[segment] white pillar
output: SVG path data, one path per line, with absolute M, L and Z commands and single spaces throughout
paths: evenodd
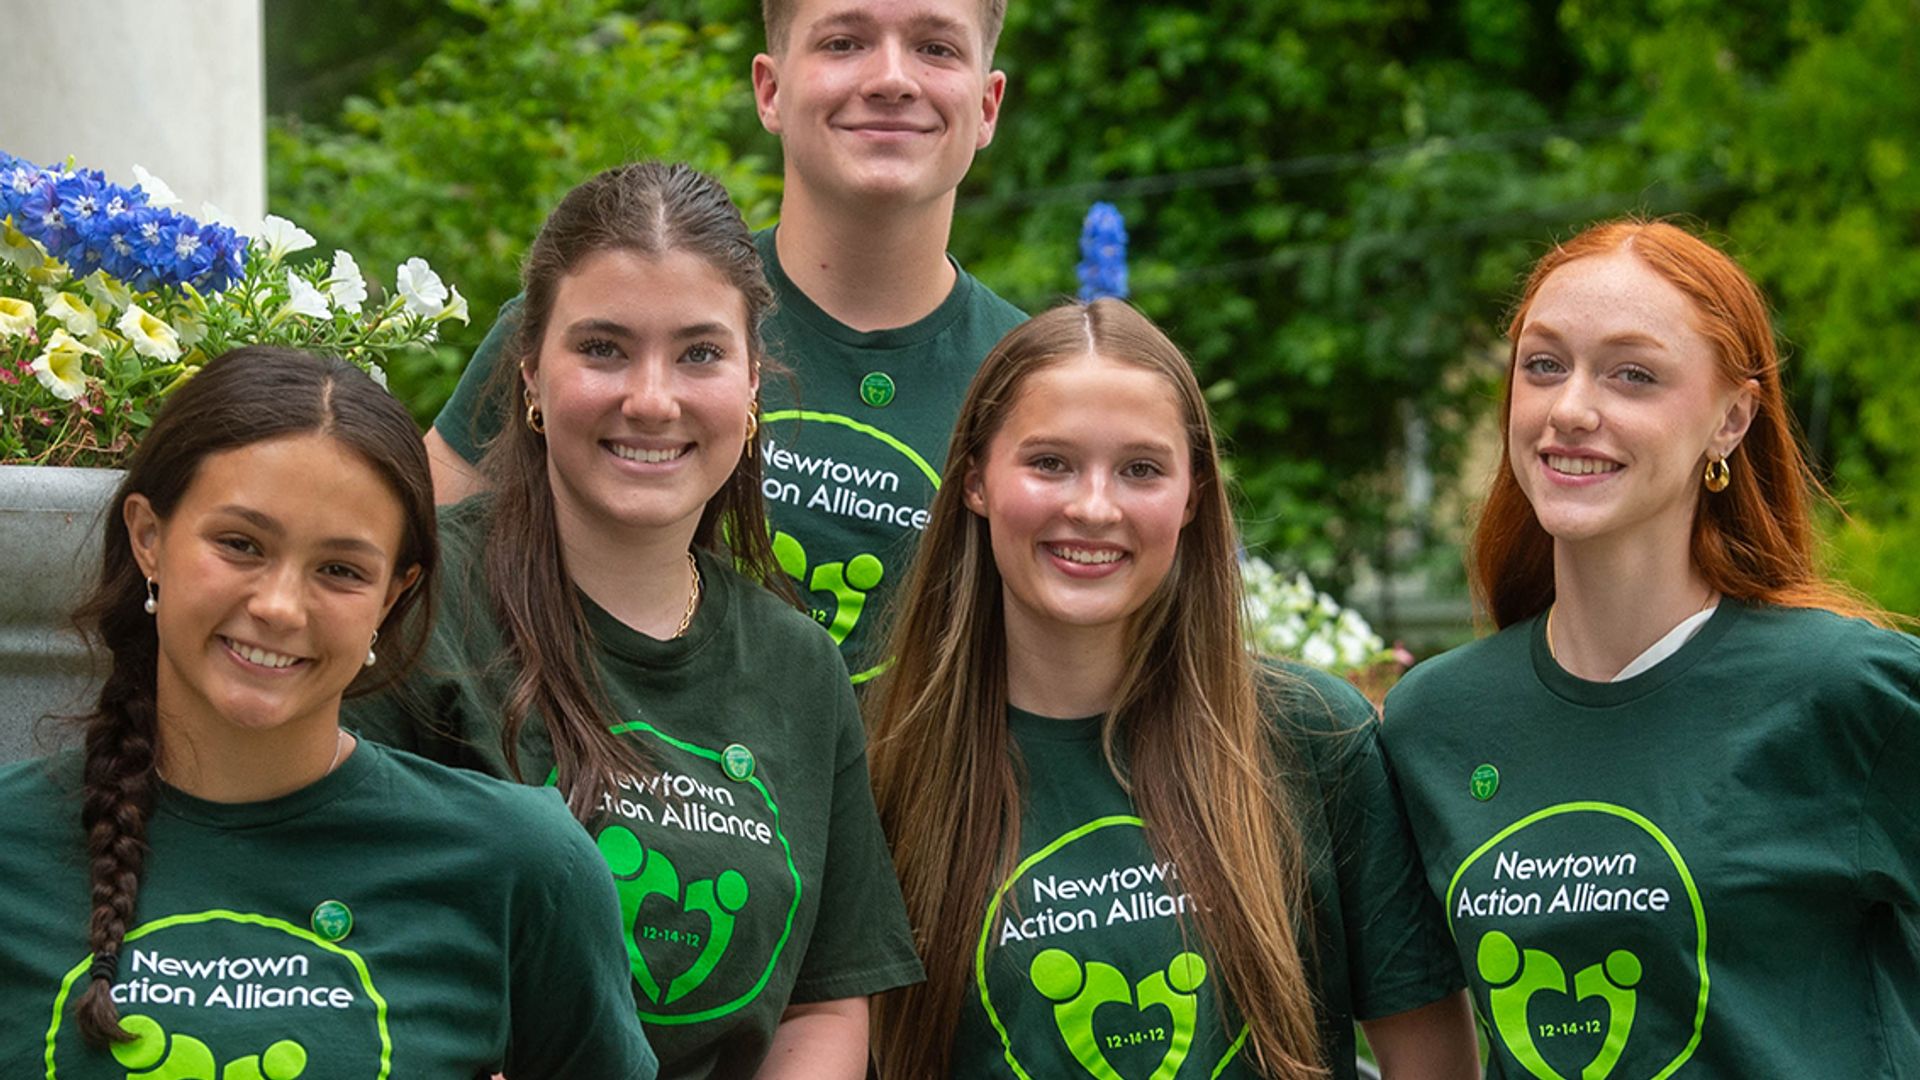
M 238 221 L 257 221 L 265 211 L 264 93 L 261 0 L 0 0 L 0 24 L 5 56 L 0 65 L 0 149 L 44 166 L 73 157 L 79 166 L 102 169 L 115 181 L 132 184 L 135 163 L 168 184 L 182 200 L 178 210 L 198 218 L 203 202 L 211 202 Z

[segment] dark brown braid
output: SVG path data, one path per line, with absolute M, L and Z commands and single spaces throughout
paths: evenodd
M 348 688 L 349 695 L 380 688 L 396 679 L 415 660 L 429 631 L 431 582 L 438 547 L 425 449 L 407 409 L 353 365 L 341 360 L 287 349 L 249 347 L 216 358 L 173 394 L 128 464 L 126 476 L 105 512 L 101 576 L 75 613 L 75 622 L 106 660 L 107 675 L 93 712 L 84 718 L 81 822 L 87 840 L 91 892 L 89 985 L 76 1001 L 76 1021 L 85 1040 L 96 1046 L 133 1037 L 121 1027 L 111 992 L 125 935 L 134 927 L 136 903 L 148 851 L 146 834 L 158 786 L 157 757 L 160 737 L 156 700 L 159 644 L 153 617 L 144 610 L 148 582 L 133 554 L 123 509 L 129 496 L 140 493 L 162 521 L 173 514 L 207 456 L 277 438 L 322 432 L 354 451 L 386 481 L 403 508 L 403 532 L 395 572 L 418 565 L 421 575 L 393 604 L 380 628 L 380 659 Z

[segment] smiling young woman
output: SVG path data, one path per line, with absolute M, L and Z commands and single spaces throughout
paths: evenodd
M 375 737 L 496 776 L 558 787 L 596 842 L 623 902 L 625 950 L 635 1001 L 669 1077 L 861 1077 L 865 1066 L 867 995 L 920 977 L 867 784 L 864 736 L 847 673 L 831 637 L 775 589 L 788 580 L 773 556 L 761 493 L 758 386 L 777 370 L 763 352 L 759 330 L 772 298 L 752 239 L 723 187 L 686 166 L 649 163 L 608 170 L 572 190 L 553 211 L 527 257 L 524 307 L 493 389 L 499 412 L 516 416 L 484 458 L 493 491 L 442 511 L 443 613 L 422 672 L 397 691 L 354 708 L 353 719 Z
M 1360 1017 L 1390 1077 L 1475 1076 L 1472 1026 L 1439 915 L 1423 891 L 1402 816 L 1380 764 L 1369 704 L 1346 682 L 1304 668 L 1262 666 L 1243 644 L 1236 534 L 1210 421 L 1199 386 L 1180 351 L 1139 312 L 1114 300 L 1043 312 L 990 352 L 965 401 L 891 647 L 896 660 L 873 700 L 875 790 L 926 966 L 928 983 L 880 999 L 874 1039 L 883 1077 L 1353 1076 L 1353 1018 Z
M 617 900 L 559 801 L 358 742 L 338 725 L 343 694 L 374 689 L 400 675 L 418 652 L 431 609 L 424 590 L 437 560 L 427 459 L 406 409 L 351 364 L 286 350 L 243 349 L 214 360 L 172 396 L 137 450 L 107 515 L 101 578 L 77 618 L 106 654 L 107 679 L 86 727 L 84 752 L 1 769 L 0 896 L 11 920 L 0 975 L 0 1074 L 84 1077 L 401 1075 L 460 1080 L 504 1068 L 515 1075 L 653 1077 L 656 1064 L 633 1017 L 618 949 Z
M 1389 697 L 1383 738 L 1404 793 L 1431 887 L 1443 903 L 1505 1075 L 1670 1075 L 1683 1065 L 1707 1075 L 1898 1075 L 1911 1056 L 1920 992 L 1913 927 L 1920 914 L 1920 782 L 1920 641 L 1876 626 L 1884 617 L 1819 574 L 1809 508 L 1822 494 L 1794 438 L 1765 298 L 1728 256 L 1672 224 L 1626 220 L 1595 226 L 1554 249 L 1534 268 L 1512 323 L 1503 462 L 1473 535 L 1473 585 L 1501 632 L 1416 667 Z M 1860 1037 L 1832 1039 L 1842 1024 Z

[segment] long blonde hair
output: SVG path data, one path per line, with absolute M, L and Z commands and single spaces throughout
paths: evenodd
M 1109 767 L 1133 799 L 1155 852 L 1175 864 L 1230 1000 L 1246 1021 L 1253 1062 L 1269 1076 L 1302 1077 L 1324 1073 L 1303 943 L 1310 940 L 1303 843 L 1286 777 L 1297 764 L 1272 734 L 1255 664 L 1243 640 L 1236 533 L 1206 404 L 1186 358 L 1152 322 L 1122 301 L 1055 307 L 1014 330 L 990 352 L 971 385 L 951 442 L 946 471 L 903 595 L 889 648 L 894 663 L 868 702 L 873 715 L 871 759 L 875 796 L 928 975 L 927 983 L 887 995 L 876 1004 L 875 1048 L 882 1076 L 891 1080 L 945 1075 L 971 972 L 979 915 L 1018 857 L 1022 775 L 1007 728 L 1006 648 L 1000 579 L 991 553 L 987 523 L 963 504 L 964 477 L 981 461 L 1028 375 L 1086 353 L 1145 367 L 1164 375 L 1185 416 L 1195 505 L 1168 575 L 1138 614 L 1118 693 L 1100 731 Z

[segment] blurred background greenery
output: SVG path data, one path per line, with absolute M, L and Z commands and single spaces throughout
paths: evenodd
M 1788 355 L 1787 382 L 1814 458 L 1848 510 L 1825 521 L 1832 569 L 1900 613 L 1920 610 L 1920 386 L 1909 369 L 1920 349 L 1920 0 L 1216 0 L 1204 6 L 1085 0 L 1013 0 L 996 62 L 1011 79 L 1001 128 L 962 188 L 951 249 L 973 273 L 1029 311 L 1072 293 L 1080 219 L 1096 198 L 1116 203 L 1132 232 L 1132 298 L 1190 351 L 1230 440 L 1248 544 L 1282 566 L 1306 570 L 1367 610 L 1385 636 L 1430 649 L 1467 633 L 1459 545 L 1492 459 L 1490 418 L 1504 363 L 1500 332 L 1523 270 L 1554 239 L 1619 212 L 1683 216 L 1739 256 L 1769 290 Z M 474 325 L 393 371 L 394 388 L 429 420 L 515 281 L 518 263 L 548 207 L 595 169 L 648 155 L 684 159 L 723 178 L 756 228 L 775 219 L 779 148 L 754 119 L 747 72 L 761 41 L 757 0 L 391 0 L 378 6 L 266 0 L 270 206 L 384 274 L 419 253 L 471 297 Z

